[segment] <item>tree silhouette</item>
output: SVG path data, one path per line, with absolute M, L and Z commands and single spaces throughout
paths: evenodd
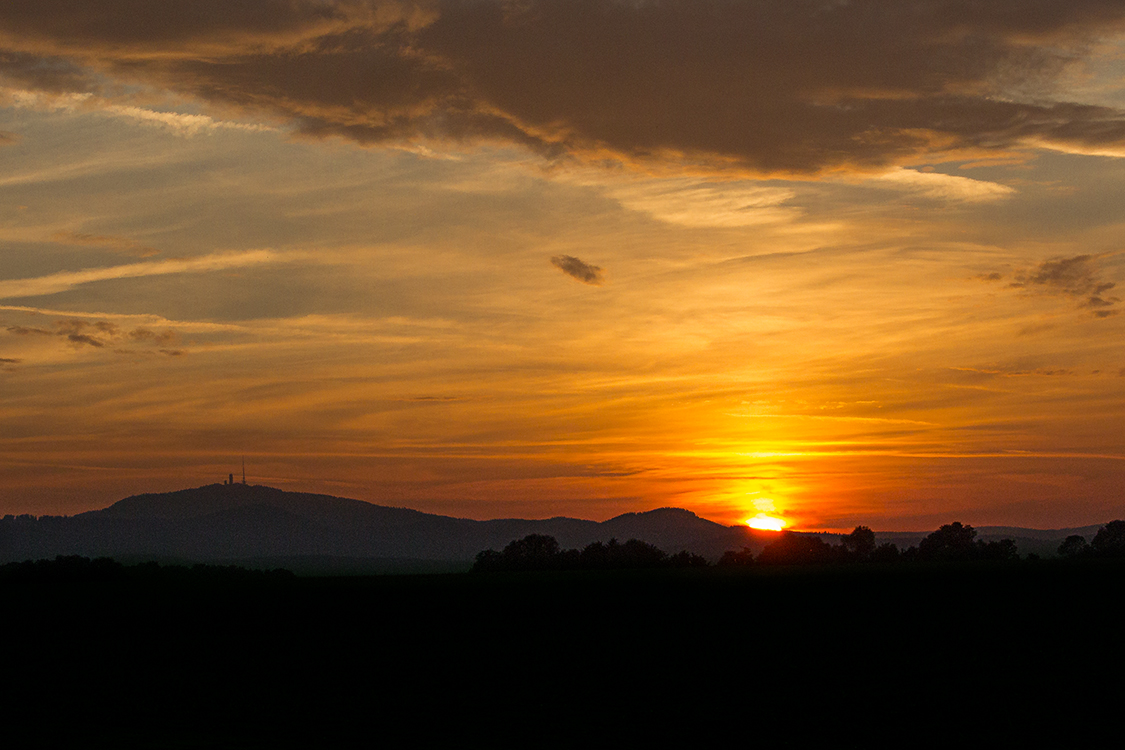
M 836 556 L 833 548 L 819 537 L 785 531 L 774 541 L 765 547 L 757 559 L 758 563 L 767 565 L 820 564 L 832 562 Z
M 1064 557 L 1073 559 L 1084 555 L 1088 553 L 1090 548 L 1084 536 L 1078 535 L 1070 535 L 1060 544 L 1057 550 L 1057 554 Z
M 1125 520 L 1114 520 L 1099 529 L 1091 545 L 1096 555 L 1104 557 L 1125 557 Z
M 970 525 L 962 525 L 959 521 L 942 526 L 919 543 L 917 553 L 918 559 L 940 561 L 964 561 L 974 559 L 977 551 L 974 542 L 976 531 Z
M 841 539 L 841 543 L 846 559 L 861 561 L 867 561 L 871 558 L 876 549 L 875 533 L 867 526 L 858 526 L 849 534 Z

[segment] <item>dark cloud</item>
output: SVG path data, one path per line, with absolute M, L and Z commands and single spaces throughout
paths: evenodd
M 0 48 L 0 79 L 21 87 L 49 93 L 83 92 L 96 90 L 99 86 L 94 76 L 72 61 L 56 57 L 5 52 Z
M 332 0 L 6 0 L 0 14 L 2 32 L 21 38 L 26 43 L 64 48 L 76 46 L 122 53 L 145 51 L 175 53 L 179 46 L 205 43 L 214 47 L 245 44 L 251 41 L 293 41 L 346 26 L 351 15 L 374 19 L 373 8 L 378 3 Z
M 76 346 L 88 345 L 100 348 L 105 346 L 105 341 L 83 331 L 91 325 L 83 321 L 57 321 L 53 330 L 15 326 L 9 326 L 6 330 L 10 333 L 18 335 L 60 336 Z
M 1125 4 L 1117 0 L 665 0 L 239 0 L 9 0 L 0 7 L 0 44 L 16 55 L 54 60 L 114 79 L 145 83 L 284 118 L 308 136 L 336 135 L 365 143 L 431 138 L 517 142 L 549 156 L 626 160 L 674 158 L 762 173 L 799 174 L 838 168 L 875 168 L 956 153 L 964 156 L 1046 141 L 1069 148 L 1090 150 L 1125 146 L 1125 112 L 1051 99 L 1050 83 L 1091 41 L 1125 25 Z
M 143 328 L 138 328 L 129 332 L 128 337 L 136 341 L 149 342 L 166 345 L 175 341 L 179 338 L 176 333 L 170 329 L 160 332 L 156 332 Z
M 1121 299 L 1106 293 L 1115 288 L 1116 283 L 1105 279 L 1098 268 L 1095 257 L 1090 255 L 1080 255 L 1071 257 L 1047 260 L 1026 271 L 1017 273 L 1009 287 L 1035 292 L 1066 296 L 1079 299 L 1079 308 L 1089 309 L 1095 317 L 1107 317 L 1117 314 L 1118 310 L 1112 309 Z
M 35 328 L 20 326 L 9 326 L 5 329 L 11 334 L 22 335 L 60 337 L 76 347 L 87 346 L 102 348 L 113 342 L 128 340 L 160 347 L 164 347 L 177 341 L 179 336 L 170 329 L 158 333 L 144 328 L 138 328 L 125 332 L 117 325 L 107 321 L 89 321 L 78 319 L 56 320 L 51 329 Z M 161 348 L 159 352 L 178 357 L 184 351 Z
M 9 326 L 5 329 L 10 333 L 17 335 L 42 335 L 51 336 L 56 335 L 56 332 L 37 328 L 32 328 L 21 326 Z
M 594 285 L 599 285 L 603 282 L 602 268 L 586 263 L 576 257 L 567 255 L 551 257 L 550 262 L 569 276 L 583 283 Z
M 88 345 L 100 348 L 105 346 L 104 342 L 88 334 L 71 333 L 66 335 L 66 337 L 72 344 L 79 345 Z

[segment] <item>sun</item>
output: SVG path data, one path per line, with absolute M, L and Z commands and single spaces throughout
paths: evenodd
M 759 514 L 747 520 L 746 523 L 749 527 L 757 529 L 775 531 L 781 531 L 787 524 L 785 520 L 780 518 L 759 513 Z

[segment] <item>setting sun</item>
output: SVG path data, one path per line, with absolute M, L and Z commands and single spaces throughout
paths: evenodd
M 779 531 L 783 529 L 787 524 L 783 519 L 760 514 L 748 520 L 745 523 L 752 528 L 764 530 Z

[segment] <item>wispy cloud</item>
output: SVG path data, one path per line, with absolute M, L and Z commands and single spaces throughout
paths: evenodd
M 0 146 L 3 146 L 13 144 L 19 141 L 19 137 L 17 134 L 5 131 L 0 131 Z
M 565 255 L 551 257 L 550 262 L 564 273 L 578 281 L 592 285 L 600 285 L 603 281 L 602 268 L 587 263 L 574 256 Z
M 796 195 L 792 189 L 740 183 L 710 182 L 689 178 L 682 179 L 619 181 L 610 183 L 604 188 L 606 193 L 627 209 L 642 212 L 669 223 L 693 227 L 734 227 L 751 226 L 794 219 L 800 215 L 799 209 L 781 206 Z
M 58 231 L 51 235 L 51 239 L 60 243 L 100 247 L 124 254 L 145 258 L 155 256 L 161 252 L 156 249 L 125 237 L 106 235 L 99 235 L 66 231 Z
M 1013 188 L 996 183 L 936 172 L 924 172 L 911 169 L 897 168 L 871 178 L 870 184 L 880 184 L 901 188 L 922 196 L 938 200 L 969 203 L 990 202 L 1010 197 L 1016 192 Z
M 131 264 L 67 272 L 62 272 L 40 277 L 0 281 L 0 298 L 28 297 L 55 294 L 83 284 L 114 279 L 133 278 L 171 274 L 208 272 L 282 262 L 292 258 L 289 254 L 283 255 L 268 249 L 261 249 L 235 253 L 220 253 L 190 258 Z
M 273 132 L 278 128 L 258 123 L 250 123 L 216 120 L 207 115 L 160 111 L 131 106 L 110 105 L 104 108 L 108 113 L 145 124 L 159 126 L 177 135 L 187 137 L 222 130 L 233 130 L 249 132 Z
M 0 86 L 0 100 L 12 106 L 23 108 L 73 111 L 78 110 L 95 111 L 115 117 L 162 128 L 178 136 L 187 137 L 224 130 L 251 132 L 276 132 L 279 128 L 261 123 L 218 120 L 208 115 L 157 110 L 128 104 L 118 104 L 109 99 L 91 92 L 41 91 Z M 0 132 L 0 145 L 5 144 L 4 135 L 14 135 Z
M 114 323 L 103 320 L 92 321 L 75 318 L 55 320 L 51 328 L 32 327 L 15 325 L 7 326 L 5 330 L 9 335 L 60 338 L 76 348 L 87 346 L 100 349 L 119 342 L 130 342 L 165 347 L 178 341 L 179 335 L 171 329 L 158 332 L 143 328 L 138 328 L 128 331 Z M 172 353 L 163 349 L 159 350 L 165 353 Z
M 1089 309 L 1094 316 L 1103 318 L 1118 314 L 1119 310 L 1113 308 L 1121 299 L 1107 294 L 1116 287 L 1116 283 L 1105 279 L 1097 264 L 1097 257 L 1092 255 L 1078 255 L 1070 257 L 1046 260 L 1031 268 L 1016 273 L 1008 286 L 1030 292 L 1064 296 L 1078 299 L 1080 308 Z

